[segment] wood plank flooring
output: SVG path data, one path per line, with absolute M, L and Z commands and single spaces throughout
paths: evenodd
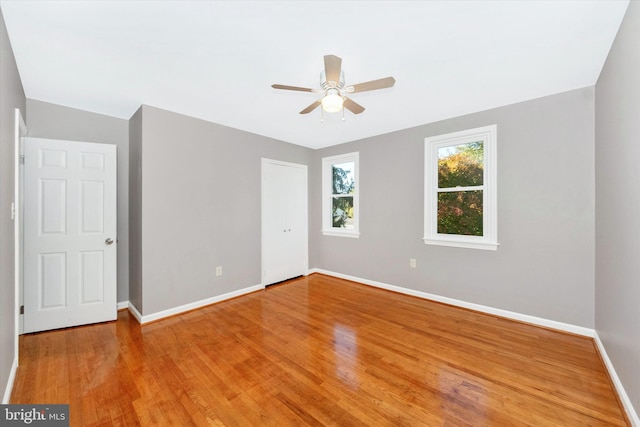
M 618 426 L 629 426 L 592 340 L 390 292 L 318 274 L 313 275 L 141 327 L 127 311 L 121 311 L 116 322 L 27 335 L 20 337 L 20 363 L 11 403 L 69 403 L 72 426 L 298 426 Z

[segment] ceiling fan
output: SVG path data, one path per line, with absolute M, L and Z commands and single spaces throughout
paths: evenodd
M 392 87 L 395 83 L 393 76 L 348 86 L 345 86 L 344 73 L 341 69 L 341 58 L 334 55 L 324 55 L 324 61 L 325 68 L 320 77 L 320 89 L 316 89 L 301 87 L 276 84 L 271 85 L 274 89 L 278 89 L 318 93 L 324 94 L 322 98 L 316 101 L 300 112 L 300 114 L 307 114 L 322 105 L 322 109 L 327 112 L 337 112 L 345 108 L 356 114 L 360 114 L 366 109 L 346 96 L 348 94 Z

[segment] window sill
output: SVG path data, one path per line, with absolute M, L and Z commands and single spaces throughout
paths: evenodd
M 359 238 L 360 233 L 359 232 L 351 231 L 342 231 L 326 230 L 322 230 L 323 235 L 330 236 L 344 237 L 353 238 Z
M 440 239 L 434 239 L 424 238 L 424 243 L 428 245 L 446 246 L 455 247 L 486 250 L 492 250 L 494 251 L 498 249 L 499 243 L 495 242 L 479 242 L 454 240 Z

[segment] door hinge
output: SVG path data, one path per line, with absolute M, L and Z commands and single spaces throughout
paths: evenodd
M 23 154 L 19 156 L 19 162 L 20 164 L 24 164 L 25 162 L 25 155 Z
M 19 314 L 23 315 L 24 313 L 24 305 L 21 305 L 20 307 Z

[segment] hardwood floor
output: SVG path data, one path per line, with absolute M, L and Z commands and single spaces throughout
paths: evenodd
M 132 425 L 187 426 L 278 426 L 301 425 L 368 426 L 629 426 L 592 340 L 394 293 L 316 274 L 141 327 L 127 311 L 121 311 L 116 322 L 27 335 L 20 337 L 20 363 L 11 403 L 69 403 L 72 426 Z

